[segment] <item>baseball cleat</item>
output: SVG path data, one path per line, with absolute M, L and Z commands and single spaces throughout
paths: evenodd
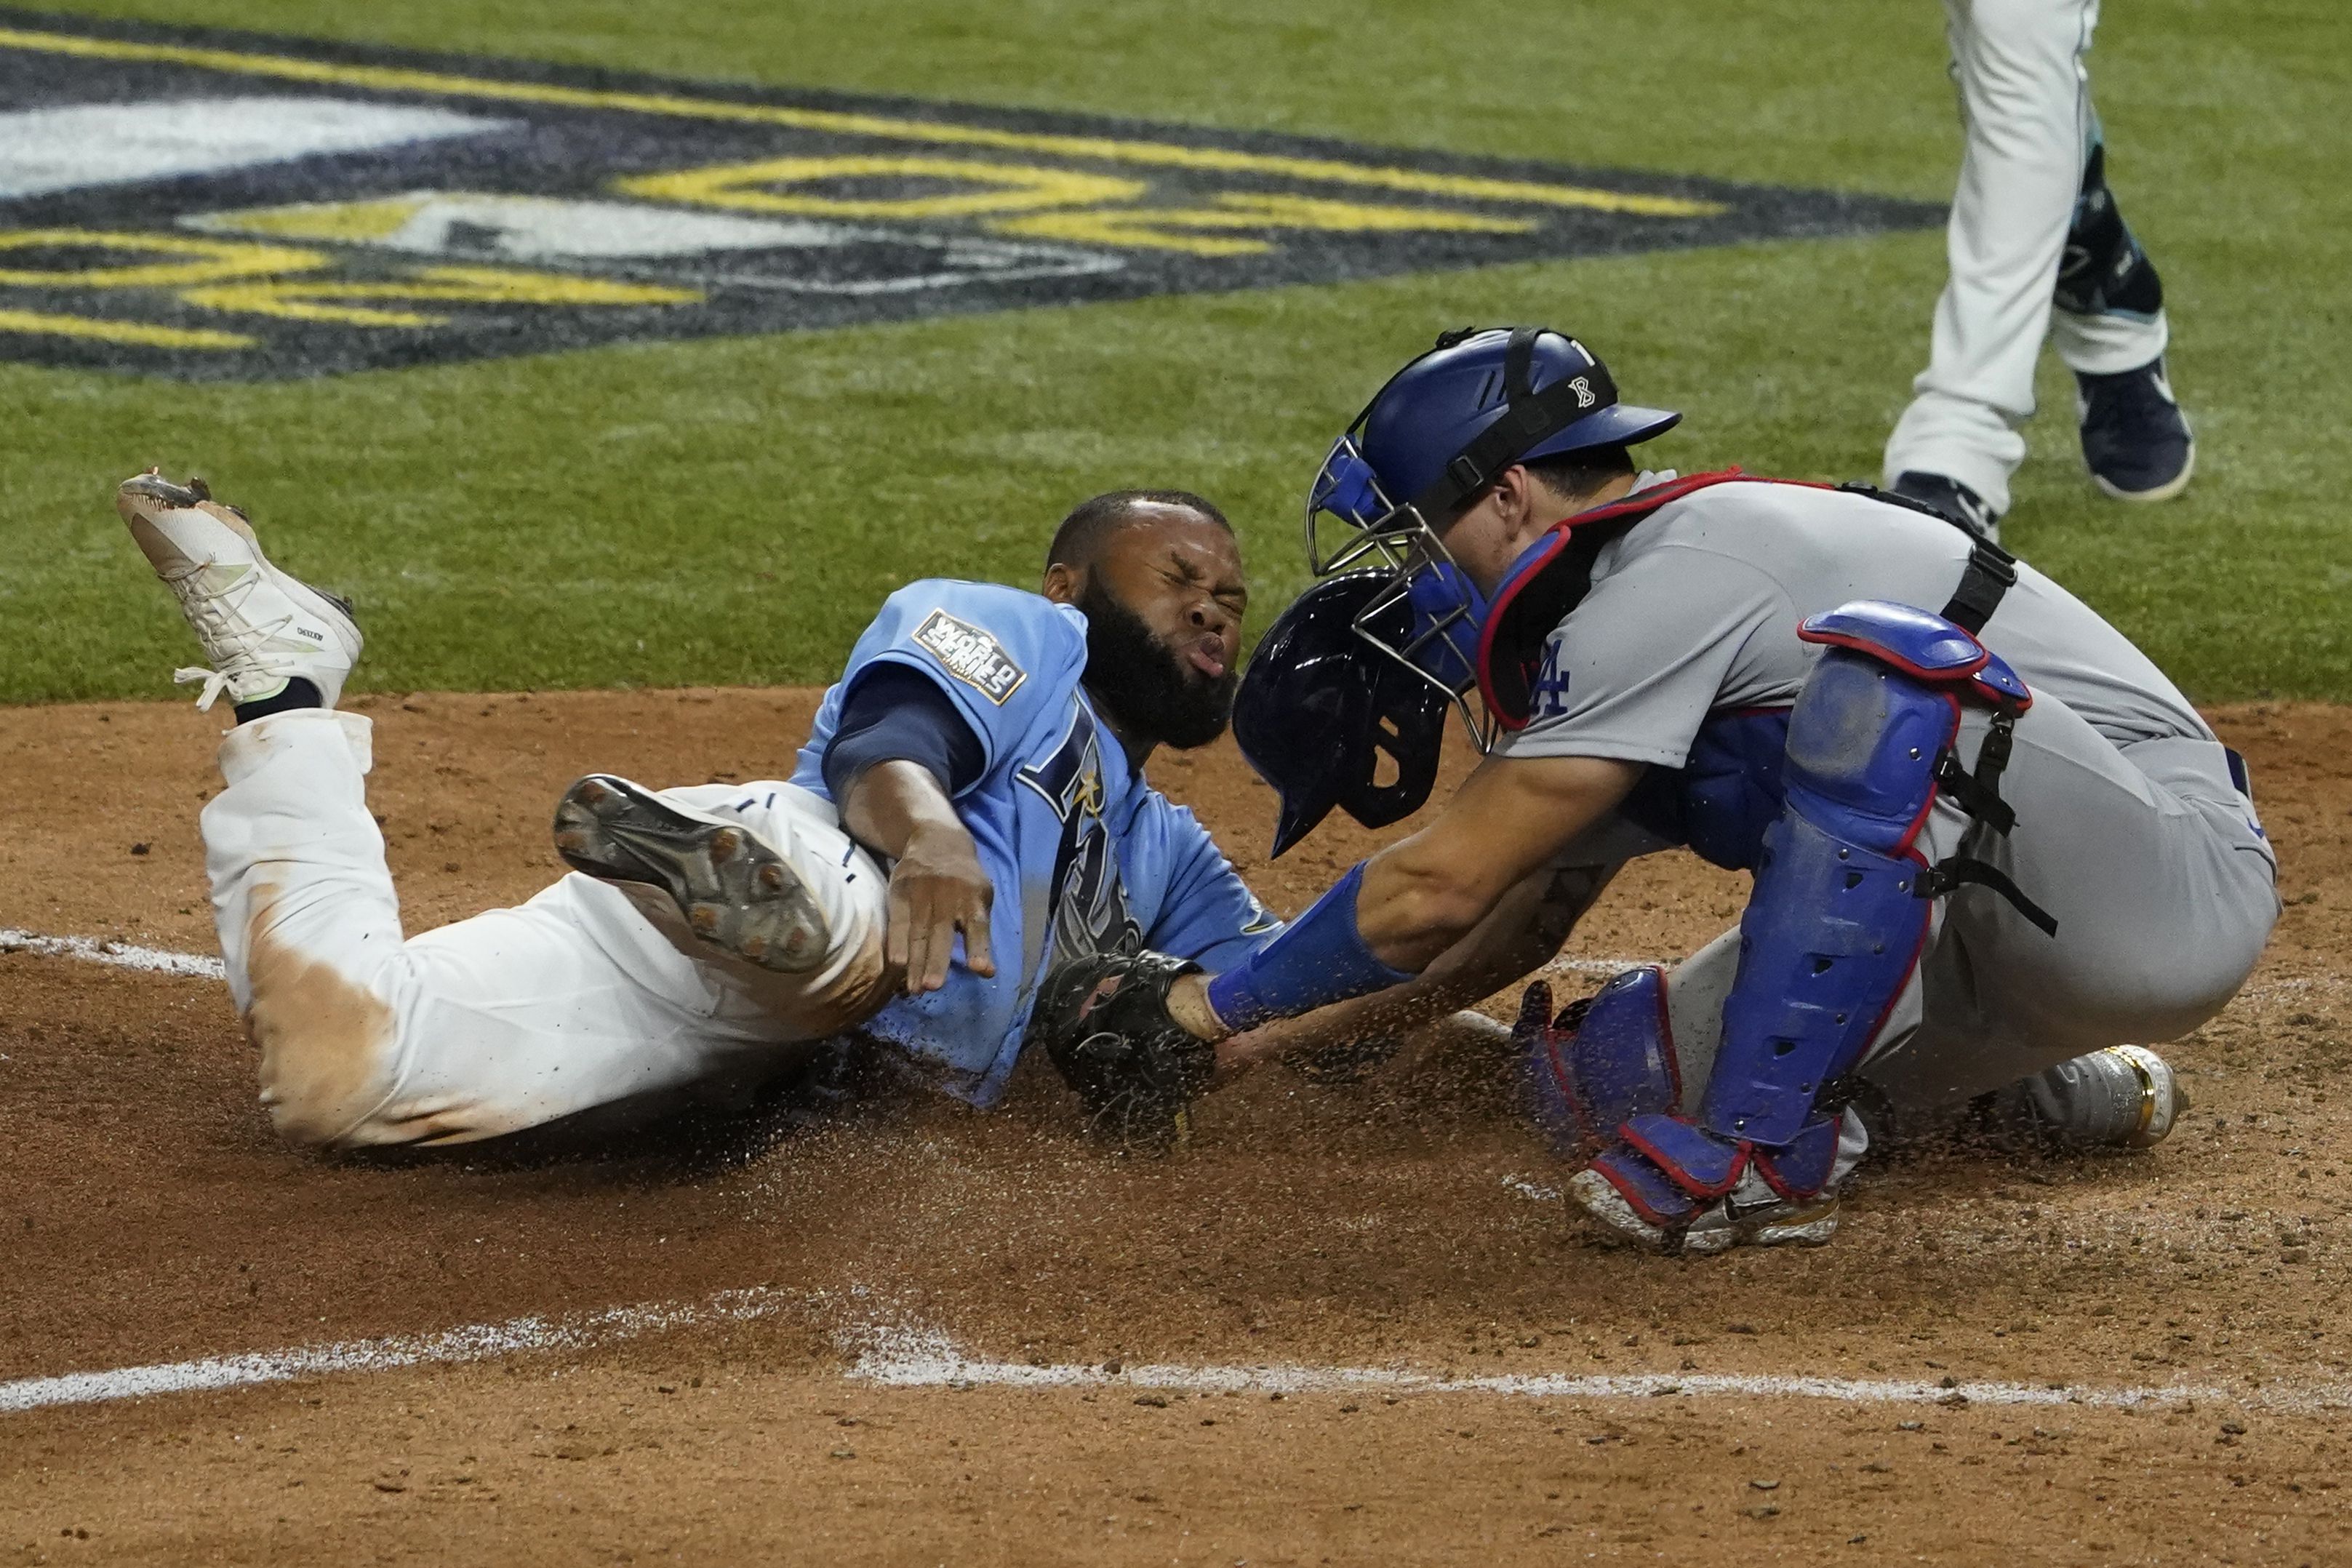
M 2071 1059 L 1997 1091 L 1979 1103 L 1984 1124 L 1997 1143 L 2056 1151 L 2078 1151 L 2100 1148 L 2148 1149 L 2162 1142 L 2189 1109 L 2189 1098 L 2174 1070 L 2158 1053 L 2143 1047 L 2126 1045 L 2105 1048 Z
M 2162 356 L 2137 369 L 2106 376 L 2076 373 L 2081 442 L 2084 462 L 2099 488 L 2112 498 L 2137 501 L 2162 501 L 2182 493 L 2193 474 L 2195 457 L 2194 435 L 2171 390 Z
M 1998 543 L 2000 515 L 1970 488 L 1945 476 L 1918 470 L 1906 470 L 1897 477 L 1891 492 L 1927 506 L 1986 542 Z
M 1640 1214 L 1618 1187 L 1597 1171 L 1587 1169 L 1569 1179 L 1568 1193 L 1596 1222 L 1615 1235 L 1649 1250 L 1674 1255 L 1709 1256 L 1737 1246 L 1823 1245 L 1834 1236 L 1840 1205 L 1834 1193 L 1800 1200 L 1782 1198 L 1751 1171 L 1728 1194 L 1672 1226 L 1660 1226 Z
M 554 842 L 562 857 L 573 868 L 601 879 L 645 884 L 666 891 L 697 937 L 762 968 L 786 973 L 809 972 L 824 963 L 830 940 L 823 912 L 795 873 L 775 852 L 738 822 L 678 805 L 624 778 L 593 773 L 577 781 L 561 796 L 554 817 Z
M 236 706 L 279 696 L 299 677 L 317 689 L 323 707 L 332 708 L 363 644 L 348 603 L 305 584 L 268 562 L 243 512 L 213 500 L 203 479 L 175 485 L 152 469 L 121 483 L 116 508 L 159 577 L 173 590 L 211 666 L 175 670 L 175 683 L 205 682 L 197 708 L 208 710 L 224 691 Z

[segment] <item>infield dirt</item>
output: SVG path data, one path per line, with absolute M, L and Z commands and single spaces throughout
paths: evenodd
M 1194 1149 L 1165 1163 L 1111 1160 L 1081 1141 L 1051 1074 L 1024 1070 L 1008 1108 L 987 1116 L 894 1092 L 799 1131 L 761 1121 L 677 1148 L 520 1163 L 472 1156 L 397 1166 L 319 1161 L 279 1149 L 254 1103 L 251 1056 L 219 984 L 14 952 L 0 973 L 0 1380 L 773 1288 L 798 1304 L 763 1320 L 593 1351 L 0 1415 L 0 1561 L 1397 1562 L 1874 1560 L 2321 1563 L 2352 1559 L 2338 1484 L 2347 1436 L 2347 1074 L 2352 958 L 2352 710 L 2270 704 L 2215 715 L 2252 762 L 2288 909 L 2247 994 L 2176 1049 L 2196 1109 L 2153 1154 L 2045 1161 L 1932 1150 L 1872 1173 L 1830 1247 L 1683 1264 L 1601 1245 L 1545 1194 L 1559 1175 L 1513 1113 L 1500 1062 L 1404 1063 L 1346 1088 L 1264 1069 L 1207 1101 Z M 379 761 L 371 787 L 414 931 L 526 895 L 557 873 L 545 824 L 556 790 L 591 767 L 668 784 L 782 773 L 815 694 L 767 690 L 371 698 Z M 0 710 L 0 927 L 212 951 L 195 826 L 219 722 L 176 706 L 122 704 Z M 1130 1389 L 884 1389 L 846 1377 L 858 1334 L 880 1324 L 938 1329 L 971 1353 L 1009 1361 L 1396 1365 L 1440 1373 L 1758 1373 L 2213 1389 L 2132 1409 L 1861 1404 L 1780 1396 L 1543 1399 L 1467 1394 L 1148 1394 Z M 1292 911 L 1372 841 L 1343 823 L 1268 868 L 1272 798 L 1223 747 L 1153 761 L 1154 780 L 1197 808 L 1272 903 Z M 1697 946 L 1736 915 L 1742 881 L 1676 855 L 1635 867 L 1570 945 L 1580 957 L 1669 957 Z

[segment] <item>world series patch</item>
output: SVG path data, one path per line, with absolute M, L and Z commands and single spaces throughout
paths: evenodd
M 1025 679 L 1025 671 L 1008 656 L 992 634 L 939 609 L 932 610 L 912 635 L 913 642 L 933 655 L 951 676 L 977 689 L 992 703 L 1001 707 Z
M 772 90 L 557 66 L 0 9 L 0 358 L 201 380 L 275 379 L 572 349 L 621 341 L 738 335 L 1177 293 L 1316 283 L 1517 261 L 1862 233 L 1942 222 L 1927 204 L 1108 118 L 824 92 Z

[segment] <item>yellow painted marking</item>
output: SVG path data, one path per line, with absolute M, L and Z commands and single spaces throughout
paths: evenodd
M 423 328 L 444 324 L 446 316 L 334 301 L 428 302 L 575 306 L 626 306 L 699 303 L 705 296 L 697 290 L 496 268 L 440 267 L 422 268 L 406 279 L 383 282 L 336 282 L 312 279 L 240 283 L 184 290 L 180 298 L 199 307 L 231 312 L 382 328 Z
M 499 268 L 446 266 L 422 268 L 412 276 L 423 288 L 408 285 L 410 297 L 537 304 L 619 306 L 700 303 L 705 297 L 701 290 L 648 284 L 625 283 L 593 278 Z
M 849 219 L 905 219 L 960 217 L 990 213 L 1132 200 L 1146 193 L 1145 182 L 1052 168 L 928 157 L 831 156 L 783 158 L 627 178 L 616 182 L 616 189 L 639 197 L 751 211 Z M 803 185 L 821 181 L 860 178 L 925 179 L 955 182 L 978 188 L 959 193 L 901 198 L 839 198 L 764 187 Z
M 142 322 L 0 309 L 0 333 L 72 337 L 166 349 L 237 350 L 256 346 L 254 338 L 231 332 L 178 328 Z
M 0 231 L 0 252 L 34 248 L 66 247 L 194 258 L 188 261 L 61 269 L 0 268 L 0 285 L 45 288 L 176 288 L 257 276 L 314 270 L 327 265 L 327 258 L 317 252 L 232 240 L 203 239 L 163 234 L 60 228 Z
M 1272 248 L 1265 241 L 1184 231 L 1286 228 L 1341 232 L 1445 231 L 1449 232 L 1523 233 L 1536 227 L 1534 222 L 1453 210 L 1340 202 L 1296 195 L 1225 194 L 1216 196 L 1214 206 L 1039 213 L 992 222 L 992 231 L 1022 237 L 1125 247 L 1163 248 L 1212 257 L 1259 254 Z
M 1464 199 L 1597 210 L 1654 217 L 1704 217 L 1727 211 L 1723 204 L 1709 201 L 1180 144 L 1011 131 L 940 121 L 701 99 L 678 94 L 614 91 L 409 68 L 337 63 L 265 54 L 0 28 L 0 47 L 101 59 L 155 62 L 322 85 L 769 125 L 836 134 L 1228 174 L 1265 175 Z
M 1039 214 L 991 223 L 991 231 L 1014 237 L 1115 247 L 1169 250 L 1209 258 L 1264 255 L 1275 247 L 1265 239 L 1182 233 L 1161 226 L 1189 216 L 1183 209 L 1115 210 Z
M 257 314 L 279 319 L 378 328 L 426 328 L 445 323 L 446 316 L 325 303 L 327 300 L 351 297 L 349 290 L 331 285 L 258 282 L 214 286 L 185 290 L 179 296 L 189 304 L 228 313 Z
M 360 244 L 381 240 L 394 234 L 427 205 L 430 196 L 419 195 L 341 203 L 310 203 L 209 214 L 193 223 L 210 232 L 243 233 L 339 243 Z

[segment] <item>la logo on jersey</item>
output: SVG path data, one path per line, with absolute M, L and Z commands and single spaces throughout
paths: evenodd
M 1025 679 L 1025 671 L 1012 659 L 992 635 L 940 609 L 933 609 L 913 634 L 913 641 L 935 657 L 951 676 L 978 690 L 992 703 L 1002 707 Z
M 1560 667 L 1560 642 L 1556 637 L 1545 644 L 1540 668 L 1530 687 L 1529 719 L 1533 721 L 1561 716 L 1567 711 L 1567 698 L 1570 677 Z

